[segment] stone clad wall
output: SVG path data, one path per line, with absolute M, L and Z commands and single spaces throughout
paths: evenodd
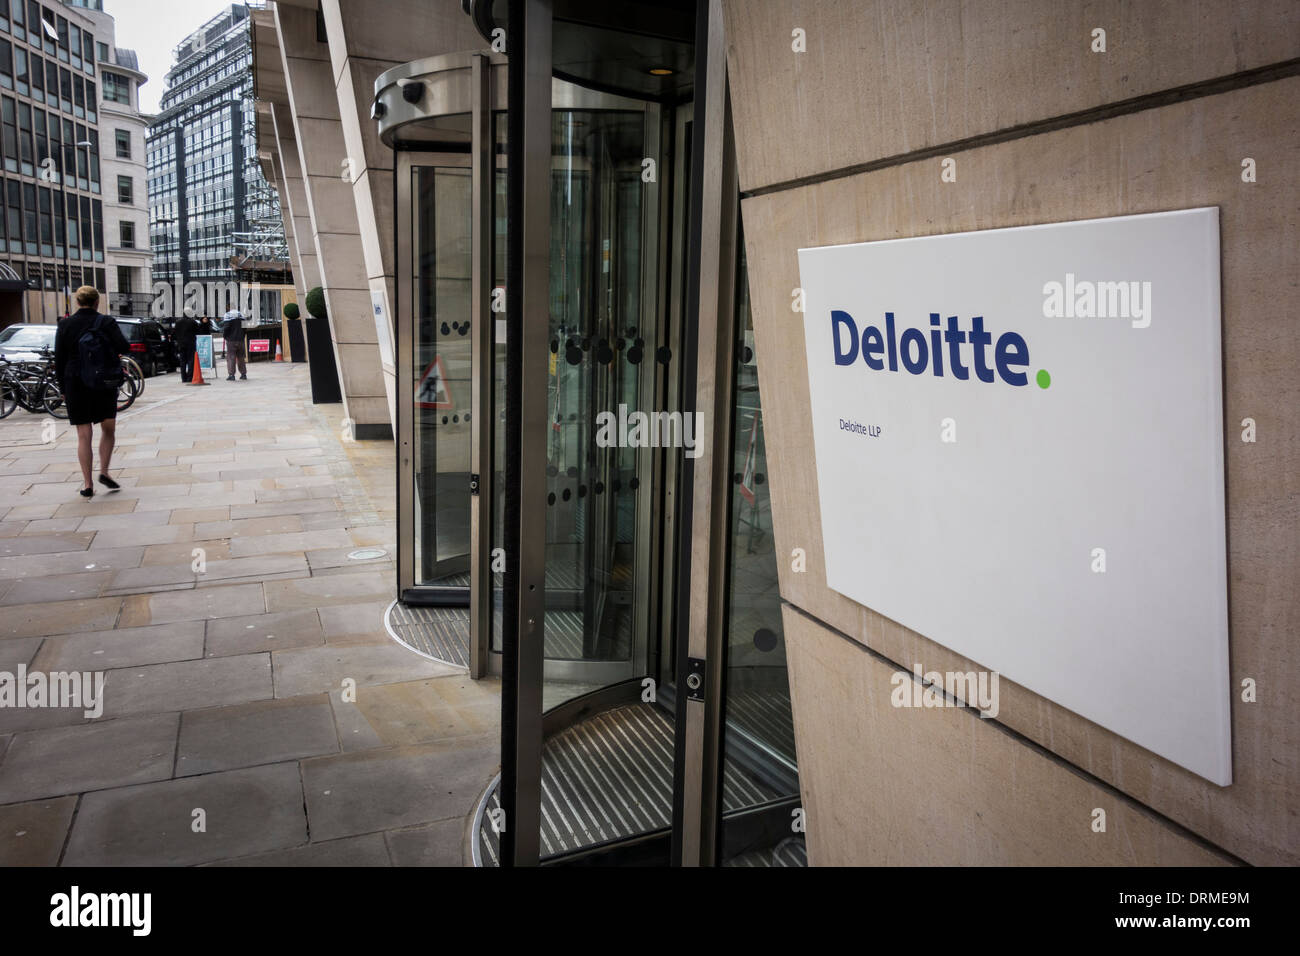
M 1300 693 L 1300 657 L 1293 648 L 1300 625 L 1300 344 L 1294 332 L 1300 288 L 1300 11 L 1292 2 L 1099 2 L 1084 6 L 1064 0 L 967 2 L 724 0 L 743 217 L 761 384 L 764 406 L 777 553 L 806 549 L 807 573 L 780 566 L 811 863 L 1300 863 Z M 996 722 L 963 712 L 890 708 L 891 674 L 921 662 L 927 670 L 970 670 L 979 666 L 825 587 L 802 319 L 790 309 L 803 247 L 1212 206 L 1220 209 L 1234 784 L 1222 789 L 1004 679 Z M 1108 833 L 1092 832 L 1092 810 L 1107 810 Z M 1239 699 L 1244 677 L 1258 682 L 1257 702 Z M 1257 422 L 1257 442 L 1242 443 L 1240 422 Z M 940 180 L 942 160 L 955 159 L 956 182 Z M 1255 160 L 1257 182 L 1242 182 L 1242 160 Z M 1093 52 L 1095 28 L 1105 29 L 1106 52 Z M 806 52 L 791 49 L 801 29 Z
M 385 0 L 382 16 L 376 16 L 373 0 L 323 0 L 321 7 L 329 42 L 332 77 L 350 171 L 352 198 L 357 217 L 361 247 L 357 262 L 365 271 L 365 297 L 373 318 L 374 302 L 380 303 L 394 343 L 397 313 L 394 232 L 394 152 L 380 142 L 376 122 L 369 117 L 376 77 L 389 69 L 412 60 L 486 47 L 469 16 L 463 13 L 457 0 Z M 396 368 L 380 358 L 392 421 L 396 422 Z

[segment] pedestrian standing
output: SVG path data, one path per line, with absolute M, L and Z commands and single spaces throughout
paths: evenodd
M 99 293 L 93 286 L 82 286 L 76 290 L 75 297 L 79 309 L 59 323 L 55 338 L 55 369 L 57 381 L 62 384 L 69 423 L 77 428 L 78 458 L 84 483 L 79 495 L 86 498 L 93 497 L 92 454 L 93 424 L 101 425 L 99 448 L 100 466 L 99 482 L 111 492 L 119 490 L 121 486 L 108 475 L 115 439 L 115 422 L 119 386 L 125 380 L 119 356 L 129 353 L 129 345 L 115 320 L 98 312 Z
M 237 365 L 241 380 L 247 380 L 247 372 L 244 351 L 244 332 L 242 328 L 243 315 L 239 311 L 232 309 L 223 315 L 222 333 L 225 344 L 228 381 L 234 381 Z
M 198 325 L 192 317 L 184 315 L 176 323 L 174 335 L 181 362 L 181 381 L 187 383 L 192 381 L 196 354 L 196 341 Z

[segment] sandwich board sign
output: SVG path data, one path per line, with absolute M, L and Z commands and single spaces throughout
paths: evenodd
M 214 336 L 210 334 L 196 336 L 195 343 L 200 368 L 206 371 L 215 371 Z
M 799 250 L 812 424 L 827 583 L 832 589 L 1221 786 L 1231 783 L 1231 760 L 1218 209 L 1198 209 Z

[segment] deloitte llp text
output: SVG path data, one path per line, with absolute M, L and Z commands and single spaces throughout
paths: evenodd
M 852 316 L 843 310 L 831 310 L 834 357 L 836 365 L 852 365 L 860 354 L 867 367 L 877 371 L 898 372 L 900 361 L 905 371 L 919 376 L 929 369 L 936 378 L 945 376 L 945 350 L 950 376 L 959 380 L 970 380 L 972 371 L 978 381 L 992 384 L 997 376 L 1007 384 L 1018 387 L 1028 384 L 1029 347 L 1020 333 L 1008 331 L 994 339 L 992 333 L 985 330 L 983 316 L 972 317 L 969 330 L 960 328 L 958 316 L 948 316 L 946 329 L 940 327 L 940 313 L 930 313 L 929 340 L 920 329 L 908 327 L 897 335 L 894 312 L 884 312 L 884 330 L 868 324 L 860 331 Z M 1051 379 L 1046 370 L 1040 370 L 1035 379 L 1041 388 L 1049 387 Z

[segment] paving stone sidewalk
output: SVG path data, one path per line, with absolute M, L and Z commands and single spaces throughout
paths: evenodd
M 122 492 L 80 499 L 74 431 L 61 421 L 55 441 L 42 441 L 48 418 L 19 411 L 0 423 L 0 672 L 103 672 L 103 714 L 90 720 L 77 708 L 0 707 L 0 865 L 462 865 L 468 813 L 499 762 L 499 682 L 469 680 L 463 670 L 424 659 L 390 640 L 382 621 L 396 587 L 393 443 L 343 441 L 342 405 L 312 406 L 307 365 L 256 364 L 246 381 L 187 388 L 173 376 L 151 378 L 138 404 L 119 417 L 114 470 Z M 385 558 L 357 562 L 347 554 L 366 545 L 383 548 Z M 356 682 L 356 702 L 344 700 L 344 681 Z

